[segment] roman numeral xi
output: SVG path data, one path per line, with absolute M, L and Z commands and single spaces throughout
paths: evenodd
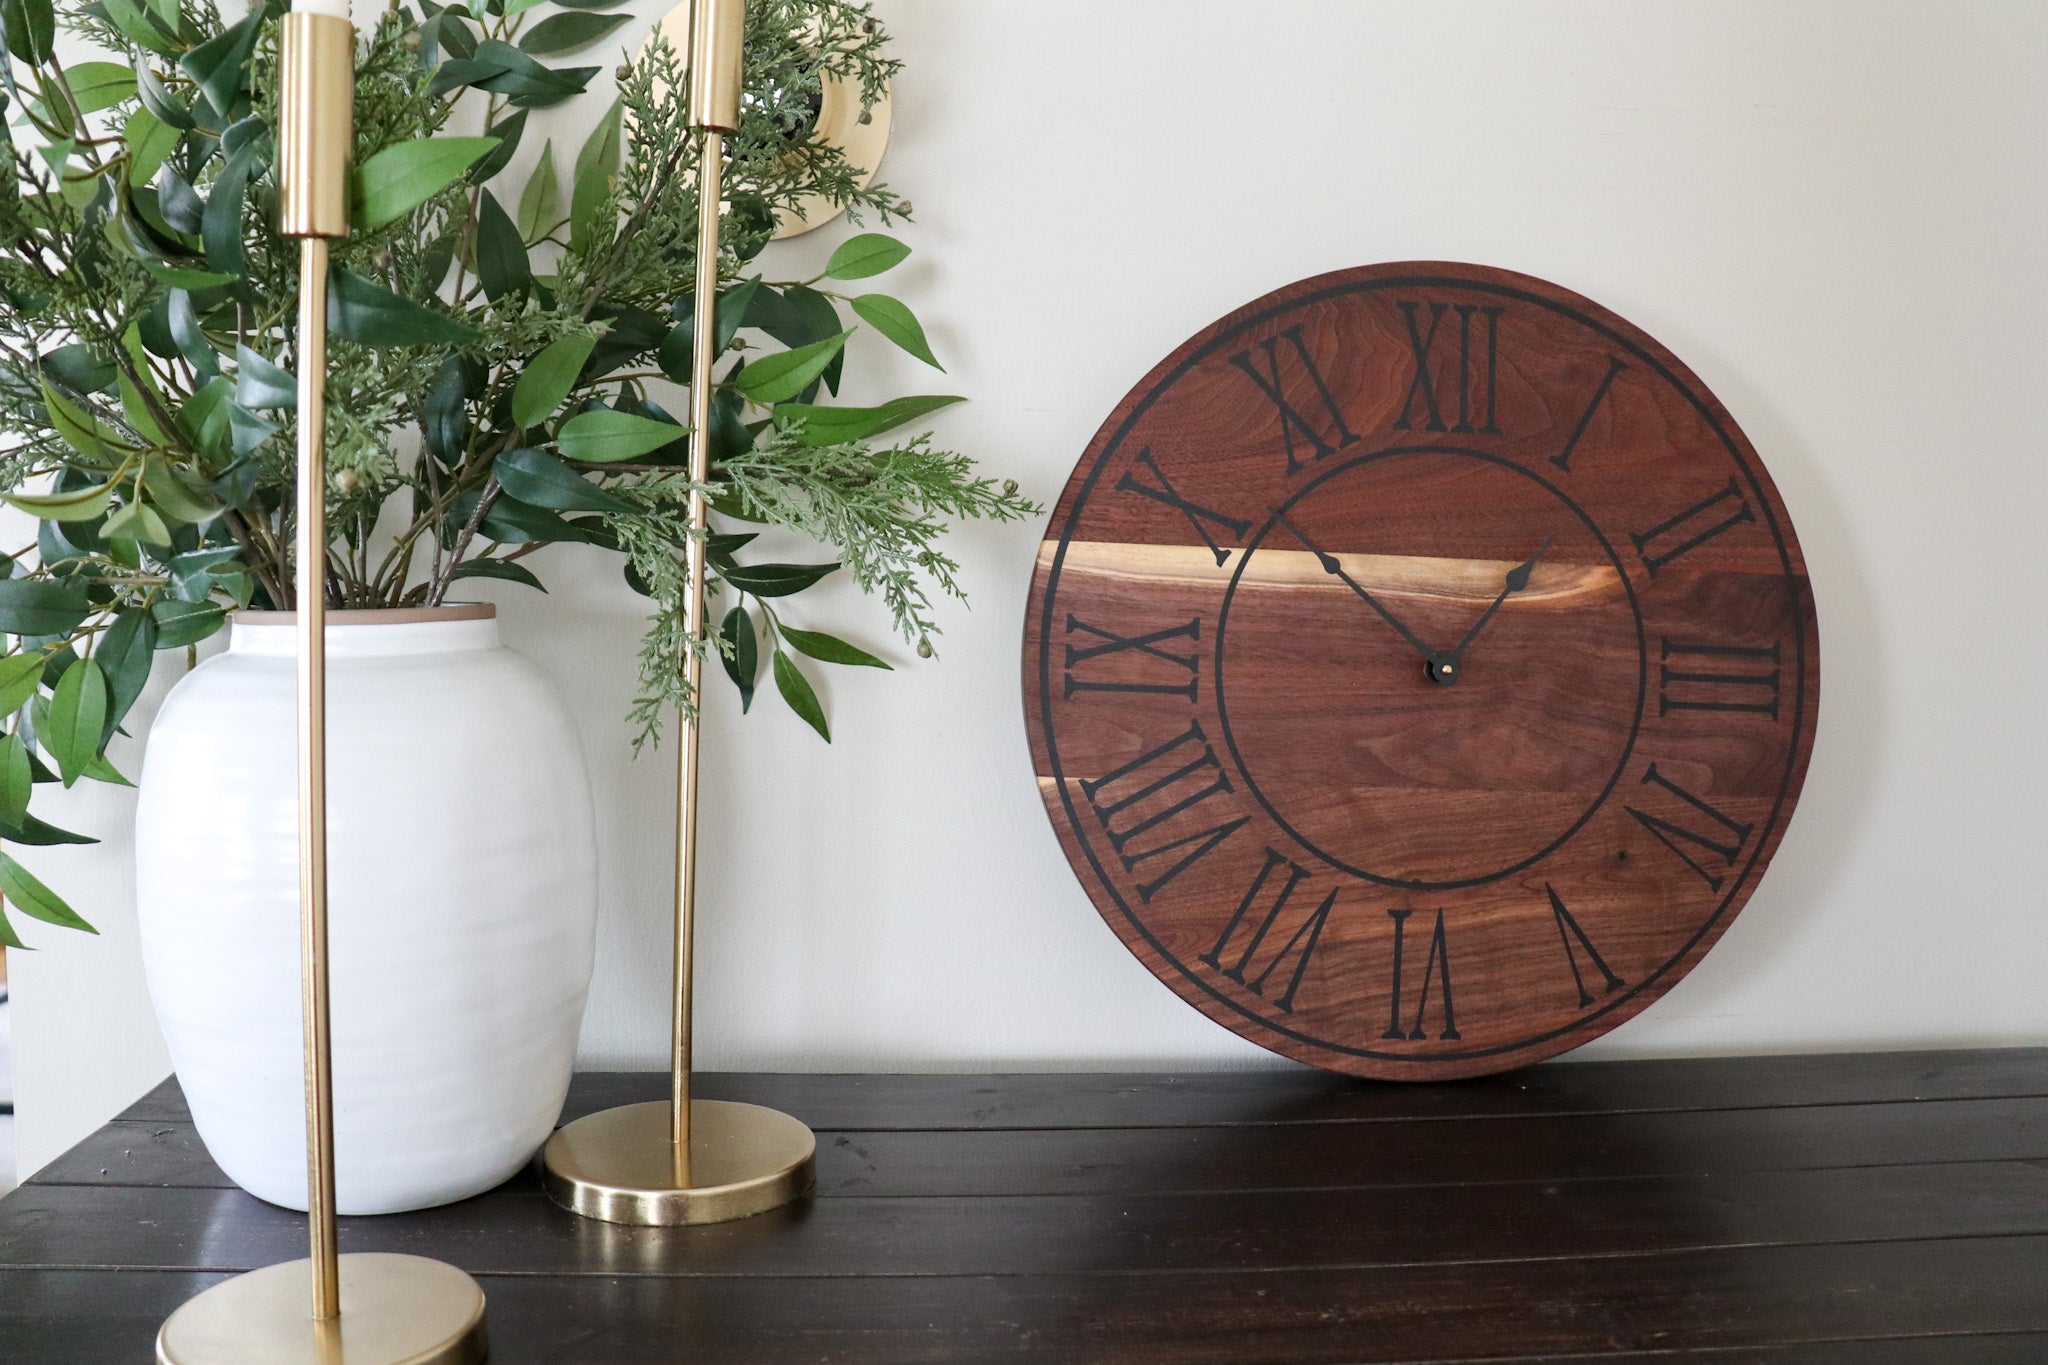
M 1271 403 L 1279 415 L 1287 459 L 1287 474 L 1296 474 L 1305 467 L 1297 455 L 1297 434 L 1304 447 L 1318 460 L 1361 439 L 1348 426 L 1326 380 L 1303 341 L 1300 324 L 1230 357 L 1230 362 L 1244 372 Z M 1283 371 L 1296 370 L 1306 377 L 1307 385 L 1288 385 L 1283 379 Z M 1282 341 L 1294 359 L 1294 365 L 1282 365 Z M 1320 414 L 1312 419 L 1302 408 L 1320 408 Z M 1255 352 L 1261 357 L 1261 363 L 1254 363 Z

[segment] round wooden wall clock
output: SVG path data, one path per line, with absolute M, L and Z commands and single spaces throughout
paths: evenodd
M 1514 1068 L 1578 1046 L 1637 1014 L 1697 964 L 1755 889 L 1790 817 L 1815 737 L 1819 639 L 1802 557 L 1783 504 L 1751 445 L 1700 379 L 1644 332 L 1572 291 L 1498 268 L 1403 262 L 1338 272 L 1284 287 L 1209 326 L 1144 377 L 1103 424 L 1058 501 L 1032 582 L 1024 655 L 1027 720 L 1043 797 L 1074 868 L 1109 925 L 1156 976 L 1219 1023 L 1286 1056 L 1380 1078 L 1441 1079 Z

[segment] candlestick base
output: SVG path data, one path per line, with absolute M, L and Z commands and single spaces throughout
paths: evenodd
M 648 1226 L 716 1223 L 754 1215 L 790 1202 L 809 1191 L 814 1182 L 815 1137 L 803 1123 L 777 1110 L 735 1102 L 696 1100 L 690 1104 L 690 1143 L 682 1156 L 671 1142 L 671 1107 L 664 1101 L 618 1107 L 577 1120 L 555 1133 L 542 1151 L 545 1183 L 551 1198 L 574 1213 L 603 1221 Z
M 454 1266 L 417 1256 L 362 1252 L 339 1257 L 341 1318 L 325 1321 L 312 1319 L 312 1262 L 303 1259 L 264 1267 L 216 1285 L 182 1305 L 160 1328 L 155 1355 L 159 1365 L 477 1365 L 487 1357 L 484 1294 L 474 1279 Z

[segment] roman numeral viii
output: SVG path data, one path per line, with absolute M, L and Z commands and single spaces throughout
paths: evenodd
M 1244 372 L 1277 410 L 1285 443 L 1288 474 L 1298 473 L 1305 467 L 1297 456 L 1297 434 L 1314 459 L 1321 459 L 1335 450 L 1355 444 L 1360 438 L 1350 430 L 1325 379 L 1302 340 L 1300 324 L 1230 357 L 1230 362 Z M 1305 376 L 1313 396 L 1304 405 L 1320 409 L 1320 415 L 1312 420 L 1295 400 L 1304 397 L 1300 383 L 1291 386 L 1282 378 L 1285 371 L 1298 371 Z M 1294 359 L 1293 365 L 1282 364 L 1282 341 Z M 1255 352 L 1262 358 L 1255 364 Z
M 1427 324 L 1421 320 L 1422 302 L 1399 301 L 1410 345 L 1412 364 L 1411 381 L 1395 429 L 1414 430 L 1413 417 L 1422 416 L 1425 430 L 1501 435 L 1497 419 L 1498 322 L 1505 309 L 1495 306 L 1430 303 Z M 1456 313 L 1457 360 L 1451 388 L 1446 393 L 1435 360 L 1435 347 L 1447 315 Z M 1482 319 L 1484 358 L 1475 356 L 1474 317 Z M 1455 399 L 1457 423 L 1445 423 L 1447 400 Z M 1473 426 L 1474 416 L 1484 416 L 1482 425 Z
M 1725 487 L 1646 532 L 1629 534 L 1652 578 L 1666 565 L 1738 525 L 1755 521 L 1755 513 L 1741 493 L 1737 480 L 1732 475 Z
M 1272 974 L 1292 957 L 1294 965 L 1274 1003 L 1282 1012 L 1289 1012 L 1332 909 L 1338 892 L 1333 887 L 1314 910 L 1307 913 L 1257 974 L 1247 981 L 1246 973 L 1260 957 L 1287 910 L 1298 886 L 1309 876 L 1307 870 L 1268 847 L 1263 864 L 1241 902 L 1212 947 L 1199 960 L 1263 997 Z M 1240 936 L 1239 931 L 1257 910 L 1263 912 L 1249 936 Z M 1240 939 L 1234 952 L 1233 939 Z
M 1781 684 L 1781 648 L 1777 642 L 1767 646 L 1736 646 L 1677 641 L 1665 636 L 1661 643 L 1660 716 L 1679 711 L 1758 713 L 1778 719 Z
M 1580 1007 L 1584 1008 L 1594 1003 L 1594 997 L 1587 988 L 1586 975 L 1581 969 L 1578 953 L 1583 952 L 1592 968 L 1596 969 L 1604 980 L 1603 994 L 1610 994 L 1627 983 L 1612 971 L 1554 888 L 1547 883 L 1545 888 L 1576 989 Z M 1574 948 L 1574 939 L 1578 945 L 1578 952 Z
M 1176 509 L 1213 554 L 1219 567 L 1227 562 L 1228 552 L 1220 545 L 1212 528 L 1229 532 L 1233 540 L 1240 540 L 1250 528 L 1251 523 L 1189 500 L 1181 495 L 1153 458 L 1147 446 L 1134 457 L 1133 464 L 1149 474 L 1149 481 L 1140 479 L 1133 471 L 1127 470 L 1115 485 L 1118 490 L 1137 494 Z
M 1214 849 L 1247 822 L 1248 817 L 1219 817 L 1216 823 L 1182 834 L 1187 824 L 1201 824 L 1208 816 L 1201 814 L 1170 829 L 1162 828 L 1183 814 L 1194 813 L 1208 800 L 1235 789 L 1197 720 L 1182 733 L 1103 776 L 1079 782 L 1082 793 L 1098 817 L 1108 841 L 1128 873 L 1157 873 L 1137 887 L 1141 900 L 1148 903 L 1157 892 Z
M 1623 809 L 1696 873 L 1713 890 L 1718 892 L 1753 830 L 1752 824 L 1737 822 L 1701 798 L 1673 782 L 1651 762 L 1642 779 L 1642 785 L 1654 786 L 1690 810 L 1669 819 L 1631 806 Z M 1704 827 L 1696 816 L 1706 816 Z
M 1438 910 L 1418 997 L 1411 1025 L 1404 1026 L 1403 1017 L 1405 923 L 1413 912 L 1408 909 L 1390 909 L 1387 913 L 1394 923 L 1389 1021 L 1383 1039 L 1417 1041 L 1427 1039 L 1426 1017 L 1434 990 L 1440 999 L 1441 1025 L 1436 1036 L 1440 1040 L 1458 1040 L 1461 1036 L 1456 1027 L 1451 972 L 1451 961 L 1443 909 Z
M 1148 693 L 1184 696 L 1190 702 L 1197 700 L 1200 657 L 1192 649 L 1184 653 L 1165 647 L 1171 642 L 1184 639 L 1191 644 L 1200 643 L 1200 617 L 1195 617 L 1183 624 L 1128 637 L 1082 620 L 1070 612 L 1065 623 L 1069 643 L 1065 647 L 1065 698 L 1070 700 L 1079 692 Z M 1172 667 L 1164 670 L 1153 667 L 1148 671 L 1165 674 L 1165 680 L 1133 681 L 1123 677 L 1077 678 L 1076 669 L 1108 659 L 1135 664 L 1147 659 L 1161 661 Z M 1078 634 L 1084 643 L 1078 645 L 1072 642 Z

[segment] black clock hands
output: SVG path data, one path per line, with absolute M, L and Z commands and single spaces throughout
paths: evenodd
M 1399 633 L 1424 660 L 1433 681 L 1448 681 L 1455 671 L 1455 659 L 1451 656 L 1441 655 L 1423 642 L 1396 616 L 1376 598 L 1348 575 L 1338 560 L 1315 543 L 1277 508 L 1273 511 L 1279 523 L 1316 556 L 1324 571 L 1340 580 Z M 1449 668 L 1447 677 L 1439 678 L 1438 672 Z
M 1527 589 L 1533 569 L 1554 542 L 1554 536 L 1545 541 L 1530 558 L 1509 571 L 1499 594 L 1451 652 L 1450 657 L 1454 663 L 1462 658 L 1463 654 L 1510 595 Z
M 1463 654 L 1510 596 L 1527 589 L 1534 569 L 1555 540 L 1549 537 L 1527 560 L 1508 571 L 1499 594 L 1451 651 L 1441 653 L 1429 647 L 1379 600 L 1348 575 L 1338 559 L 1315 543 L 1278 508 L 1273 510 L 1277 521 L 1316 556 L 1323 570 L 1344 583 L 1403 637 L 1424 660 L 1427 677 L 1439 686 L 1448 686 L 1458 679 Z

